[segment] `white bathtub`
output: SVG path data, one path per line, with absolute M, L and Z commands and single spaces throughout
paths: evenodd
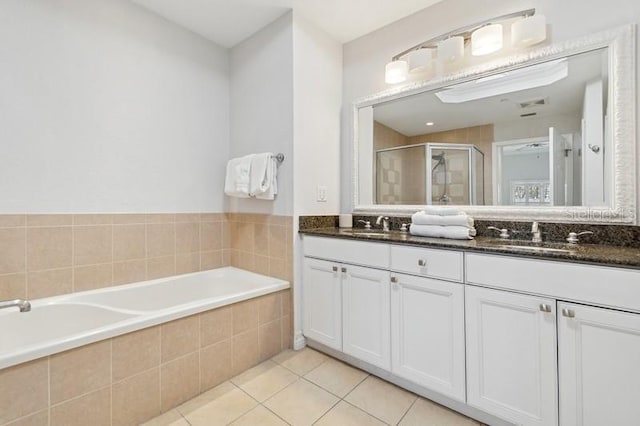
M 219 307 L 289 288 L 289 282 L 231 267 L 218 269 L 126 285 L 30 301 L 32 305 L 31 312 L 20 312 L 12 308 L 0 311 L 0 369 L 87 344 Z

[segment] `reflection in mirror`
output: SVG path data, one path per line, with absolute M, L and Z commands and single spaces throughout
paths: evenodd
M 360 130 L 360 200 L 361 204 L 410 205 L 441 204 L 464 205 L 539 206 L 602 206 L 610 204 L 612 195 L 611 171 L 612 167 L 607 47 L 496 74 L 363 108 L 359 110 Z

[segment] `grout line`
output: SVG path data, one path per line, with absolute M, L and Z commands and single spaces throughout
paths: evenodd
M 342 401 L 352 407 L 362 412 L 386 425 L 390 424 L 380 418 L 369 412 L 355 405 L 344 399 Z M 401 417 L 401 419 L 395 424 L 399 424 L 399 423 L 402 419 Z M 412 405 L 410 406 L 413 406 L 413 402 Z
M 345 399 L 357 388 L 368 378 L 371 376 L 370 374 L 365 371 L 358 368 L 358 370 L 365 372 L 365 374 L 366 374 L 364 378 L 358 382 L 358 384 L 353 387 L 343 398 L 344 399 Z
M 397 424 L 400 424 L 402 421 L 406 416 L 410 410 L 411 410 L 418 400 L 418 398 L 416 398 L 411 405 L 410 405 L 406 411 L 398 421 Z

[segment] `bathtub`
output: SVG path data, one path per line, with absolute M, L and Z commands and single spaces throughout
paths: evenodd
M 41 299 L 31 301 L 32 307 L 31 312 L 20 312 L 11 308 L 0 312 L 0 369 L 105 339 L 256 297 L 287 289 L 291 286 L 286 281 L 231 267 L 223 268 L 108 288 Z

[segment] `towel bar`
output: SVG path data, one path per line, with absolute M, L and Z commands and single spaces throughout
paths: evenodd
M 284 161 L 285 157 L 283 153 L 278 153 L 278 154 L 274 156 L 278 163 L 279 164 L 280 164 Z

